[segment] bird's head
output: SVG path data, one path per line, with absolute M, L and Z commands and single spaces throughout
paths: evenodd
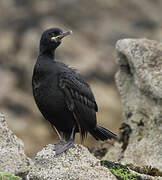
M 69 30 L 65 32 L 64 32 L 59 28 L 53 28 L 49 29 L 43 32 L 42 36 L 41 37 L 40 44 L 40 48 L 43 50 L 48 51 L 55 50 L 61 43 L 62 39 L 68 35 L 72 34 L 72 32 L 73 31 Z

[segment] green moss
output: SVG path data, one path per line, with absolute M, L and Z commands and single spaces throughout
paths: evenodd
M 17 176 L 16 176 L 13 174 L 12 174 L 5 172 L 0 172 L 0 180 L 18 180 L 21 178 Z
M 111 162 L 109 161 L 103 160 L 102 162 L 101 160 L 101 165 L 108 168 L 117 178 L 119 180 L 142 180 L 142 178 L 138 175 L 135 173 L 131 173 L 127 167 L 118 163 Z

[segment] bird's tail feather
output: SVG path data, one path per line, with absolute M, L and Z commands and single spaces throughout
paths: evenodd
M 117 135 L 105 128 L 97 125 L 93 130 L 90 130 L 90 134 L 97 140 L 102 140 L 102 141 L 113 138 L 116 139 L 117 139 Z

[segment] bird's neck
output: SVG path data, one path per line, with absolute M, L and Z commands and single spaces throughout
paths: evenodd
M 49 57 L 51 59 L 55 60 L 55 50 L 47 48 L 41 47 L 40 45 L 40 50 L 39 54 L 43 56 Z

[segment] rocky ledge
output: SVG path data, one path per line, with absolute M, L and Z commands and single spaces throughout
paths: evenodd
M 100 164 L 100 160 L 96 159 L 86 148 L 81 145 L 76 145 L 68 151 L 60 155 L 55 155 L 53 148 L 54 146 L 49 144 L 45 147 L 39 152 L 37 154 L 33 161 L 27 157 L 24 153 L 24 147 L 23 142 L 14 135 L 12 131 L 8 129 L 6 121 L 3 115 L 0 114 L 0 166 L 0 172 L 6 172 L 15 174 L 23 179 L 38 180 L 50 180 L 57 179 L 55 180 L 68 179 L 80 179 L 84 180 L 99 179 L 109 179 L 116 180 L 115 176 L 107 169 Z M 11 176 L 13 179 L 15 178 Z

